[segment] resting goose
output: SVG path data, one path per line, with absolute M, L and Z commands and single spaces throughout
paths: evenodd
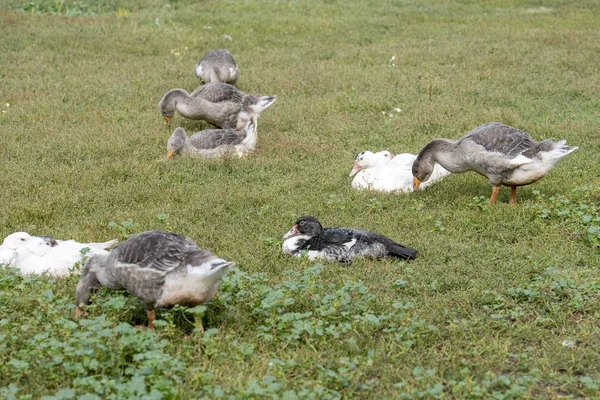
M 106 249 L 118 243 L 116 239 L 101 243 L 80 243 L 73 240 L 62 241 L 50 240 L 43 237 L 31 237 L 24 246 L 17 251 L 17 255 L 13 262 L 13 266 L 19 269 L 21 274 L 40 274 L 47 273 L 54 276 L 68 276 L 72 271 L 75 264 L 82 261 L 84 257 L 88 257 L 97 254 L 108 254 Z M 84 255 L 81 250 L 85 248 L 89 249 Z
M 178 153 L 201 156 L 206 158 L 219 157 L 231 152 L 239 157 L 255 149 L 257 141 L 257 124 L 256 117 L 252 115 L 251 119 L 243 130 L 238 131 L 231 129 L 214 129 L 204 130 L 197 133 L 188 138 L 184 129 L 180 127 L 177 128 L 167 142 L 167 159 Z
M 147 313 L 149 329 L 154 329 L 155 309 L 177 305 L 194 306 L 207 302 L 215 296 L 221 279 L 234 263 L 219 258 L 207 250 L 200 249 L 192 240 L 173 233 L 161 231 L 147 231 L 130 237 L 107 254 L 95 255 L 86 262 L 76 290 L 76 304 L 75 317 L 79 318 L 85 314 L 81 307 L 89 303 L 91 292 L 101 286 L 111 290 L 125 290 L 140 299 Z M 202 329 L 201 321 L 197 319 L 198 327 Z
M 409 153 L 403 153 L 395 156 L 386 150 L 375 153 L 368 151 L 361 152 L 356 156 L 353 168 L 350 173 L 350 177 L 355 176 L 351 184 L 353 188 L 373 190 L 387 192 L 413 192 L 413 178 L 411 170 L 413 162 L 417 156 Z M 425 184 L 420 186 L 418 190 L 423 190 L 444 177 L 451 173 L 436 163 L 431 177 Z
M 487 176 L 493 187 L 489 205 L 495 204 L 501 185 L 511 186 L 510 204 L 516 204 L 516 187 L 535 182 L 545 176 L 561 158 L 575 151 L 579 147 L 568 147 L 565 140 L 557 142 L 548 139 L 541 142 L 536 142 L 526 133 L 514 127 L 500 123 L 494 122 L 479 126 L 456 141 L 445 139 L 434 139 L 423 147 L 412 166 L 413 186 L 415 190 L 431 176 L 435 161 L 451 172 L 460 173 L 472 170 L 482 175 Z
M 239 77 L 239 69 L 229 51 L 225 49 L 220 49 L 216 50 L 211 50 L 206 53 L 199 62 L 195 70 L 196 76 L 202 81 L 207 83 L 216 82 L 222 82 L 232 84 L 236 83 Z
M 300 257 L 305 252 L 310 260 L 321 258 L 346 263 L 350 263 L 353 258 L 359 256 L 377 258 L 386 258 L 393 257 L 408 260 L 416 259 L 417 251 L 411 248 L 405 247 L 382 235 L 368 231 L 359 229 L 329 227 L 324 229 L 316 217 L 312 216 L 304 216 L 297 219 L 293 226 L 283 237 L 282 251 Z
M 183 89 L 172 89 L 163 96 L 159 103 L 159 109 L 168 125 L 168 127 L 176 109 L 184 117 L 195 120 L 204 120 L 223 129 L 232 129 L 239 130 L 245 127 L 252 115 L 258 117 L 275 102 L 276 97 L 251 94 L 245 94 L 235 87 L 225 83 L 209 83 L 202 86 L 191 94 Z

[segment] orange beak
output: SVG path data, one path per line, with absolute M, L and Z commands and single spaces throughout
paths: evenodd
M 169 117 L 165 116 L 164 118 L 168 127 L 170 127 L 171 117 Z
M 171 158 L 175 153 L 173 150 L 168 150 L 167 153 L 167 159 Z
M 413 190 L 416 191 L 417 191 L 421 183 L 421 181 L 415 177 L 413 179 Z

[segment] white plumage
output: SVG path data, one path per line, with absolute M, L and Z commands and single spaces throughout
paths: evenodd
M 352 170 L 350 176 L 356 175 L 351 184 L 353 188 L 360 189 L 365 189 L 388 192 L 413 192 L 413 186 L 412 165 L 417 155 L 407 153 L 403 153 L 395 156 L 386 150 L 375 153 L 368 151 L 362 152 L 357 156 Z M 432 175 L 425 186 L 420 187 L 421 191 L 451 173 L 437 163 L 432 174 Z
M 18 249 L 25 245 L 31 238 L 32 236 L 25 232 L 16 232 L 7 236 L 3 241 L 2 245 L 0 245 L 0 264 L 7 265 L 11 265 L 15 258 L 16 258 Z
M 108 254 L 106 249 L 118 243 L 118 240 L 113 240 L 103 243 L 80 243 L 73 240 L 61 241 L 57 241 L 55 245 L 39 237 L 30 237 L 23 246 L 17 250 L 17 254 L 13 262 L 13 266 L 19 269 L 22 275 L 47 273 L 57 276 L 66 276 L 70 274 L 76 263 L 81 262 L 84 257 L 90 257 L 96 254 Z M 89 252 L 81 252 L 85 248 L 89 248 Z

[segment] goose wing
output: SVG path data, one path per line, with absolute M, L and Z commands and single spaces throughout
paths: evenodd
M 139 269 L 144 269 L 164 275 L 186 262 L 190 252 L 196 252 L 198 249 L 196 245 L 179 235 L 168 232 L 156 231 L 148 231 L 131 237 L 113 250 L 117 255 L 116 260 L 118 264 L 125 265 L 134 265 Z
M 469 132 L 456 143 L 459 144 L 464 141 L 469 140 L 484 147 L 487 152 L 496 152 L 501 153 L 509 158 L 514 158 L 531 150 L 535 149 L 535 144 L 531 137 L 526 133 L 514 127 L 499 123 L 489 123 L 478 127 Z
M 199 97 L 207 101 L 214 103 L 230 102 L 241 103 L 246 95 L 234 86 L 225 83 L 215 82 L 211 83 L 208 83 L 198 88 L 190 95 L 192 98 Z
M 245 132 L 243 131 L 239 132 L 231 129 L 212 129 L 210 130 L 206 130 L 198 133 L 189 138 L 189 142 L 197 149 L 213 149 L 225 145 L 235 145 L 241 143 L 245 137 Z

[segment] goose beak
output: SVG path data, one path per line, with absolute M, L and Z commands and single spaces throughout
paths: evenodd
M 355 175 L 357 173 L 363 168 L 355 162 L 352 170 L 349 175 L 351 177 Z
M 417 191 L 421 183 L 421 181 L 415 177 L 413 179 L 413 190 L 416 191 Z
M 173 150 L 168 150 L 167 153 L 167 159 L 171 158 L 175 153 Z
M 287 233 L 283 235 L 283 239 L 286 239 L 294 236 L 298 234 L 299 232 L 297 229 L 297 225 L 294 225 Z
M 171 119 L 171 117 L 169 117 L 165 116 L 164 118 L 168 127 L 170 127 Z

